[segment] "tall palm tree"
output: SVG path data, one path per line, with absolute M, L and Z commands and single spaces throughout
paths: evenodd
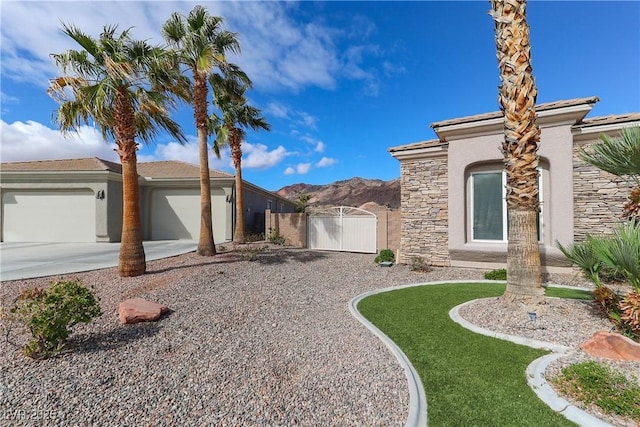
M 178 13 L 173 13 L 163 26 L 162 31 L 164 37 L 167 42 L 177 53 L 180 62 L 191 71 L 193 79 L 193 107 L 199 147 L 201 206 L 201 225 L 197 253 L 203 256 L 211 256 L 216 254 L 213 232 L 211 201 L 211 188 L 208 155 L 209 116 L 208 111 L 208 93 L 207 78 L 215 68 L 224 69 L 226 65 L 225 53 L 230 52 L 240 52 L 240 47 L 235 33 L 222 30 L 221 26 L 223 21 L 221 17 L 210 16 L 208 12 L 204 7 L 196 5 L 186 18 Z
M 147 42 L 131 40 L 129 29 L 117 34 L 117 26 L 105 26 L 97 39 L 86 34 L 73 25 L 63 25 L 63 32 L 80 45 L 81 50 L 70 50 L 51 56 L 64 75 L 52 80 L 48 92 L 60 105 L 55 114 L 55 119 L 62 132 L 77 131 L 82 124 L 96 125 L 105 140 L 115 139 L 116 149 L 122 163 L 123 189 L 123 223 L 119 261 L 119 272 L 122 277 L 142 275 L 146 269 L 140 216 L 137 162 L 138 139 L 148 144 L 162 130 L 166 131 L 182 144 L 186 142 L 179 125 L 170 118 L 168 109 L 176 106 L 173 93 L 188 98 L 188 86 L 180 75 L 172 73 L 177 70 L 175 61 L 164 48 L 150 46 Z
M 640 127 L 636 126 L 622 129 L 619 137 L 612 138 L 605 134 L 601 135 L 599 142 L 591 146 L 589 150 L 581 149 L 579 155 L 582 160 L 596 167 L 626 180 L 632 187 L 628 200 L 623 208 L 625 218 L 634 219 L 640 225 Z
M 241 144 L 245 136 L 245 129 L 250 128 L 256 130 L 262 129 L 270 131 L 270 125 L 261 114 L 260 110 L 248 104 L 245 94 L 246 90 L 251 87 L 251 83 L 244 73 L 234 73 L 230 76 L 223 76 L 215 72 L 210 78 L 210 82 L 214 90 L 214 105 L 221 111 L 221 117 L 213 113 L 212 120 L 216 134 L 216 144 L 223 144 L 228 143 L 235 170 L 236 206 L 236 220 L 234 236 L 234 243 L 245 243 L 243 190 L 241 162 L 242 155 Z
M 526 19 L 526 0 L 491 0 L 492 9 L 491 14 L 495 22 L 495 36 L 501 83 L 498 100 L 504 116 L 504 132 L 505 136 L 502 146 L 507 179 L 506 188 L 506 197 L 508 220 L 507 286 L 504 297 L 509 302 L 541 303 L 543 297 L 540 257 L 537 234 L 537 219 L 539 212 L 538 181 L 538 158 L 537 151 L 541 132 L 535 122 L 535 107 L 537 91 L 532 72 L 530 49 L 529 28 Z

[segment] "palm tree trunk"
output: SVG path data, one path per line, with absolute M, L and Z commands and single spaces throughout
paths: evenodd
M 542 303 L 543 297 L 541 266 L 537 234 L 537 218 L 539 210 L 538 189 L 538 157 L 537 153 L 540 131 L 535 122 L 535 107 L 537 92 L 532 72 L 530 50 L 529 27 L 526 21 L 526 0 L 492 0 L 492 15 L 495 21 L 495 34 L 501 81 L 499 96 L 499 102 L 504 115 L 504 129 L 505 137 L 502 147 L 507 178 L 508 242 L 507 265 L 507 286 L 504 296 L 505 300 L 513 303 L 520 302 L 531 304 Z
M 121 277 L 129 277 L 143 275 L 146 270 L 146 263 L 144 249 L 142 241 L 142 232 L 140 216 L 139 193 L 139 188 L 137 168 L 137 157 L 136 152 L 138 147 L 135 141 L 135 123 L 133 107 L 124 90 L 117 94 L 115 102 L 115 126 L 117 151 L 121 159 L 123 182 L 123 224 L 119 257 L 119 273 Z
M 244 210 L 241 159 L 242 155 L 240 138 L 238 134 L 238 130 L 234 127 L 230 125 L 230 137 L 231 157 L 232 157 L 235 169 L 236 204 L 236 221 L 234 235 L 234 243 L 245 243 L 246 239 L 244 229 Z
M 204 256 L 212 256 L 216 254 L 216 250 L 213 235 L 210 176 L 208 158 L 209 153 L 208 138 L 207 96 L 208 92 L 205 76 L 194 70 L 194 113 L 197 130 L 199 149 L 200 175 L 201 217 L 201 221 L 199 239 L 197 250 L 197 254 Z

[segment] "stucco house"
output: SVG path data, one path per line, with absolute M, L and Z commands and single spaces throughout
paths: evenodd
M 401 162 L 401 223 L 400 262 L 408 262 L 413 256 L 421 256 L 433 265 L 484 268 L 498 268 L 506 266 L 507 236 L 506 205 L 504 199 L 505 179 L 500 148 L 503 140 L 503 125 L 502 112 L 489 113 L 436 122 L 431 125 L 438 139 L 389 148 L 390 154 Z M 540 164 L 541 212 L 539 218 L 539 244 L 544 272 L 566 272 L 569 265 L 556 246 L 556 241 L 566 244 L 584 239 L 586 233 L 610 233 L 612 223 L 618 220 L 629 192 L 627 184 L 619 178 L 585 164 L 577 157 L 578 148 L 596 142 L 602 133 L 615 137 L 623 127 L 640 125 L 640 113 L 585 118 L 599 99 L 590 97 L 540 104 L 536 106 L 537 122 L 541 129 L 541 138 L 539 146 Z
M 96 158 L 0 163 L 1 241 L 11 242 L 120 242 L 122 226 L 122 177 L 120 164 Z M 177 161 L 138 163 L 141 217 L 144 240 L 198 240 L 200 226 L 200 207 L 199 166 Z M 235 222 L 235 187 L 234 176 L 220 171 L 210 170 L 214 240 L 218 243 L 232 240 Z M 244 217 L 246 229 L 258 232 L 264 231 L 264 213 L 267 208 L 277 212 L 294 212 L 295 204 L 273 193 L 244 181 Z

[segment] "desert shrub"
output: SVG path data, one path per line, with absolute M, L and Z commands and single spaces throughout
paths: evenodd
M 497 269 L 495 270 L 489 271 L 484 273 L 484 278 L 488 280 L 506 280 L 507 276 L 507 272 L 506 269 Z
M 571 365 L 563 369 L 561 375 L 553 381 L 559 390 L 583 402 L 587 405 L 594 404 L 601 408 L 605 412 L 631 418 L 636 422 L 640 422 L 640 387 L 636 382 L 627 380 L 623 374 L 593 361 L 589 361 Z
M 278 245 L 283 245 L 285 244 L 286 238 L 281 234 L 280 233 L 278 229 L 270 228 L 269 229 L 269 233 L 268 240 L 272 243 Z
M 431 267 L 426 261 L 423 257 L 415 256 L 411 258 L 410 263 L 410 271 L 425 272 L 429 272 L 433 269 Z
M 621 320 L 626 323 L 636 336 L 640 336 L 640 293 L 634 290 L 628 293 L 625 298 L 623 298 L 619 305 L 621 312 Z
M 613 312 L 619 311 L 619 305 L 620 299 L 619 295 L 610 288 L 606 286 L 601 286 L 593 291 L 593 296 L 594 300 L 599 310 L 608 315 Z
M 382 262 L 394 262 L 395 260 L 395 256 L 393 250 L 389 249 L 382 249 L 379 253 L 374 260 L 374 262 L 378 264 Z
M 17 321 L 23 324 L 32 335 L 32 339 L 23 348 L 25 355 L 38 359 L 48 358 L 59 353 L 64 349 L 67 339 L 72 332 L 72 327 L 79 323 L 89 323 L 92 318 L 102 315 L 98 302 L 90 290 L 82 286 L 79 281 L 59 281 L 47 289 L 36 288 L 23 291 L 10 311 Z
M 264 235 L 263 233 L 254 233 L 249 231 L 245 231 L 245 242 L 249 243 L 253 242 L 257 242 L 265 240 Z
M 603 265 L 607 266 L 622 273 L 631 286 L 636 290 L 640 290 L 640 224 L 633 221 L 626 221 L 625 223 L 616 225 L 613 235 L 599 238 L 591 238 L 590 241 L 593 250 L 601 261 Z

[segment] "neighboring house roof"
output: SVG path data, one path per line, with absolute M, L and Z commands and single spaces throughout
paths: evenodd
M 139 175 L 149 178 L 155 179 L 166 178 L 200 178 L 200 170 L 199 166 L 184 162 L 178 161 L 158 161 L 156 162 L 150 162 L 138 163 L 137 168 Z M 210 170 L 210 178 L 233 178 L 233 175 L 215 170 Z
M 2 171 L 23 172 L 55 172 L 78 171 L 109 171 L 121 174 L 122 170 L 121 164 L 97 158 L 88 158 L 33 161 L 21 162 L 1 163 L 0 168 Z M 137 163 L 138 174 L 146 178 L 156 179 L 167 178 L 199 178 L 200 174 L 199 167 L 185 162 L 175 161 L 160 161 L 154 162 Z M 210 170 L 210 178 L 233 178 L 233 175 L 215 170 Z
M 535 106 L 536 112 L 568 107 L 576 106 L 584 104 L 594 104 L 599 101 L 599 97 L 588 97 L 586 98 L 578 98 L 538 104 Z M 435 122 L 431 124 L 431 127 L 435 129 L 441 127 L 478 121 L 502 117 L 503 113 L 499 110 L 494 112 L 486 113 L 470 116 Z
M 3 163 L 0 164 L 0 170 L 5 171 L 28 172 L 33 171 L 52 172 L 61 171 L 59 172 L 70 171 L 112 171 L 121 174 L 122 168 L 120 164 L 94 157 L 94 158 L 65 159 L 59 160 L 49 160 Z

